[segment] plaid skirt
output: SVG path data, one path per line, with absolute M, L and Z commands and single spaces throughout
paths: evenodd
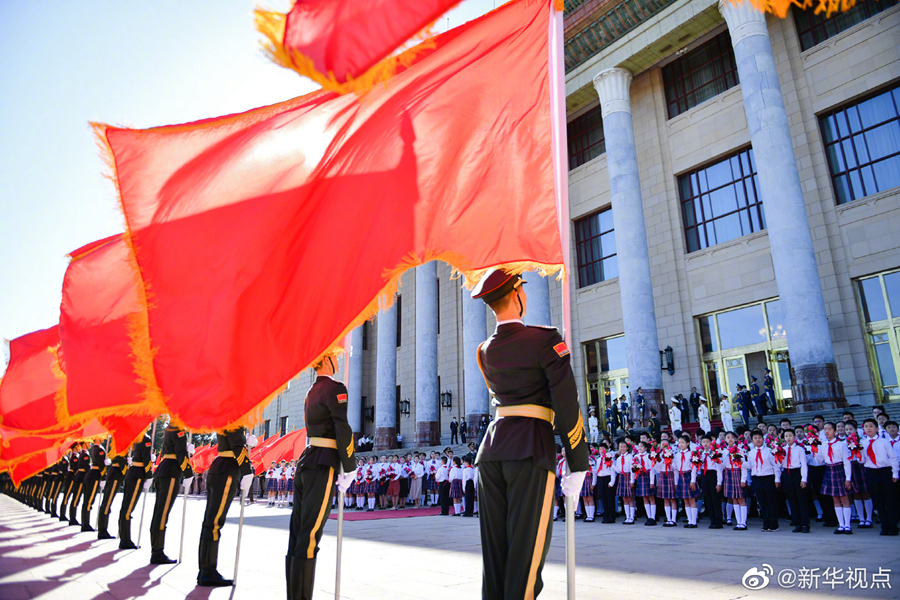
M 585 476 L 581 492 L 581 497 L 592 497 L 593 493 L 592 488 L 592 484 L 593 476 L 589 471 Z
M 379 489 L 379 483 L 376 479 L 368 482 L 364 483 L 362 487 L 364 488 L 363 493 L 368 493 L 377 494 Z
M 556 477 L 555 480 L 554 496 L 555 498 L 559 498 L 563 496 L 563 494 L 560 481 L 560 477 Z
M 648 473 L 643 473 L 637 476 L 634 491 L 634 495 L 637 497 L 651 496 L 652 494 L 650 488 L 650 477 Z
M 464 497 L 463 487 L 461 479 L 451 480 L 450 497 L 454 499 L 460 499 Z
M 825 476 L 824 476 L 820 492 L 821 494 L 829 496 L 838 497 L 846 496 L 848 493 L 845 489 L 844 484 L 846 477 L 843 464 L 839 463 L 834 465 L 826 465 Z
M 741 473 L 740 469 L 726 469 L 723 472 L 723 496 L 732 499 L 748 498 L 750 496 L 749 492 L 749 488 L 741 488 L 740 484 Z
M 867 493 L 868 489 L 863 465 L 859 462 L 855 461 L 851 461 L 851 487 L 852 485 L 851 493 L 858 494 Z
M 618 478 L 616 486 L 616 495 L 621 498 L 634 496 L 634 492 L 631 486 L 630 478 L 621 474 Z
M 691 483 L 690 476 L 680 476 L 677 484 L 675 498 L 682 499 L 699 498 L 701 495 L 699 485 L 696 485 L 696 490 L 692 491 L 691 488 Z
M 425 483 L 425 489 L 428 491 L 433 491 L 435 492 L 440 488 L 438 483 L 433 475 L 429 475 Z
M 359 494 L 364 493 L 365 484 L 361 480 L 354 479 L 351 484 L 346 493 L 355 495 Z
M 663 499 L 675 499 L 676 488 L 675 490 L 674 472 L 670 471 L 658 473 L 656 479 L 656 497 Z
M 279 480 L 279 492 L 288 492 L 292 486 L 293 480 L 289 480 L 286 478 Z

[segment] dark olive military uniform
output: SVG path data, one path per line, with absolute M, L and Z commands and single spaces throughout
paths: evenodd
M 308 392 L 305 401 L 305 421 L 310 444 L 300 457 L 294 479 L 295 499 L 291 518 L 289 542 L 286 558 L 287 600 L 312 599 L 316 557 L 324 526 L 330 512 L 336 474 L 340 465 L 347 474 L 355 469 L 353 435 L 347 419 L 347 388 L 341 383 L 320 374 Z
M 71 504 L 69 508 L 69 525 L 79 525 L 77 518 L 77 507 L 84 494 L 84 481 L 91 464 L 90 454 L 86 449 L 82 449 L 76 459 L 76 469 L 73 477 L 72 498 Z
M 64 480 L 68 462 L 65 456 L 52 467 L 53 477 L 53 484 L 51 488 L 49 500 L 49 513 L 53 518 L 58 518 L 57 510 L 58 498 L 63 488 Z
M 63 484 L 63 500 L 59 512 L 59 521 L 68 521 L 68 518 L 66 517 L 67 507 L 72 497 L 74 485 L 74 475 L 77 470 L 77 466 L 78 454 L 74 452 L 70 451 L 65 459 L 65 468 Z
M 143 482 L 151 476 L 152 460 L 151 462 L 152 446 L 150 434 L 145 432 L 142 440 L 134 443 L 131 448 L 132 462 L 125 474 L 123 499 L 119 515 L 119 549 L 132 549 L 136 548 L 131 538 L 131 516 L 143 489 Z
M 552 408 L 556 429 L 565 447 L 569 467 L 572 472 L 588 471 L 588 449 L 569 352 L 559 332 L 554 328 L 528 327 L 517 321 L 499 325 L 493 336 L 479 347 L 478 360 L 498 411 L 497 418 L 490 425 L 477 457 L 479 472 L 478 490 L 483 559 L 483 598 L 511 600 L 537 596 L 542 588 L 541 570 L 550 544 L 552 526 L 551 515 L 556 475 L 556 449 L 553 424 L 541 417 Z M 516 410 L 533 413 L 538 416 L 503 416 L 506 410 Z
M 108 525 L 111 506 L 112 502 L 125 475 L 127 468 L 127 462 L 125 457 L 121 455 L 111 458 L 111 465 L 107 468 L 105 484 L 98 519 L 98 539 L 113 539 L 108 530 Z
M 82 505 L 82 531 L 86 532 L 90 532 L 94 531 L 90 524 L 90 515 L 95 497 L 99 487 L 99 483 L 106 473 L 106 467 L 105 463 L 107 454 L 104 448 L 100 445 L 95 443 L 92 447 L 90 453 L 90 467 L 86 475 L 84 483 L 84 495 Z
M 229 507 L 239 490 L 242 477 L 252 473 L 246 438 L 245 429 L 224 430 L 217 433 L 217 446 L 218 456 L 212 463 L 207 473 L 207 504 L 201 531 L 199 546 L 199 563 L 198 584 L 212 586 L 232 585 L 231 580 L 224 579 L 217 571 L 217 560 L 221 529 L 225 523 Z
M 174 562 L 164 555 L 164 551 L 166 527 L 170 511 L 180 491 L 181 484 L 184 478 L 193 476 L 187 452 L 187 435 L 182 429 L 172 426 L 168 426 L 165 432 L 162 451 L 162 460 L 153 475 L 156 485 L 156 499 L 150 528 L 151 550 L 151 564 L 165 564 Z

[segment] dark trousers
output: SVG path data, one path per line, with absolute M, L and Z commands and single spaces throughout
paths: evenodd
M 801 468 L 795 468 L 793 469 L 787 469 L 782 472 L 782 488 L 784 489 L 791 511 L 791 518 L 795 526 L 804 526 L 808 527 L 810 523 L 809 512 L 809 494 L 808 483 L 806 488 L 801 487 Z
M 774 475 L 762 476 L 752 476 L 752 483 L 755 493 L 758 505 L 758 509 L 760 516 L 763 520 L 764 528 L 773 529 L 778 527 L 778 515 L 776 497 L 775 479 Z
M 224 526 L 229 508 L 240 486 L 240 471 L 236 459 L 229 457 L 219 457 L 214 460 L 207 473 L 206 491 L 207 495 L 207 502 L 201 529 L 198 556 L 200 576 L 209 577 L 217 573 L 218 543 L 220 539 L 220 530 Z
M 717 482 L 717 474 L 715 470 L 709 469 L 706 473 L 701 475 L 703 496 L 706 507 L 706 511 L 712 525 L 723 525 L 723 516 L 721 506 L 722 499 L 721 492 L 716 490 Z
M 120 470 L 111 467 L 118 474 L 107 478 L 104 488 L 101 502 L 98 520 L 98 531 L 108 533 L 108 524 L 111 507 L 112 502 L 120 486 L 120 480 L 123 478 Z
M 535 465 L 532 458 L 521 460 L 480 462 L 479 469 L 480 523 L 483 559 L 483 578 L 482 597 L 488 599 L 518 599 L 537 596 L 543 588 L 541 573 L 552 535 L 551 509 L 553 504 L 555 474 Z
M 90 523 L 90 515 L 95 497 L 99 488 L 99 484 L 101 477 L 101 470 L 92 468 L 87 472 L 84 483 L 84 487 L 82 507 L 82 525 L 88 527 Z
M 451 444 L 457 444 L 459 443 L 458 434 L 457 430 L 451 430 Z
M 182 479 L 180 475 L 176 477 L 160 477 L 155 479 L 156 487 L 156 497 L 153 515 L 150 526 L 151 540 L 151 550 L 158 553 L 164 550 L 167 522 L 173 505 L 180 491 Z
M 474 511 L 475 489 L 474 481 L 468 480 L 465 485 L 464 495 L 465 501 L 465 509 L 464 514 L 467 516 L 472 516 Z
M 459 432 L 461 443 L 464 444 L 467 442 L 467 431 L 463 430 Z
M 448 480 L 443 482 L 439 483 L 439 501 L 441 509 L 441 515 L 449 515 L 450 499 L 450 484 Z
M 83 494 L 85 472 L 80 471 L 75 474 L 73 479 L 72 496 L 71 503 L 69 509 L 69 519 L 70 523 L 77 523 L 77 508 Z
M 750 427 L 750 413 L 748 409 L 739 408 L 739 413 L 741 417 L 743 425 Z
M 142 475 L 143 469 L 136 467 L 130 467 L 127 472 L 124 480 L 123 499 L 120 509 L 118 522 L 119 530 L 119 537 L 122 542 L 131 542 L 131 517 L 143 489 L 144 480 Z
M 866 481 L 869 490 L 872 495 L 874 507 L 878 511 L 881 522 L 881 531 L 888 533 L 897 531 L 898 527 L 897 485 L 893 481 L 891 467 L 882 467 L 880 468 L 864 468 Z
M 74 478 L 65 477 L 61 489 L 63 493 L 63 500 L 59 512 L 60 521 L 61 520 L 65 519 L 68 505 L 71 500 L 72 493 L 74 492 Z
M 298 467 L 294 480 L 294 503 L 291 516 L 288 547 L 286 555 L 286 564 L 287 596 L 288 600 L 311 599 L 315 573 L 315 562 L 325 523 L 330 513 L 335 480 L 335 471 L 333 467 L 320 465 L 312 467 Z
M 612 523 L 616 521 L 616 509 L 615 488 L 609 486 L 611 478 L 610 476 L 602 476 L 597 478 L 597 484 L 594 490 L 599 489 L 600 498 L 603 508 L 603 522 Z

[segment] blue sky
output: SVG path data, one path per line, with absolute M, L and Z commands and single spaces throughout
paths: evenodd
M 67 263 L 66 254 L 85 244 L 122 231 L 123 224 L 112 185 L 102 175 L 104 167 L 96 149 L 88 121 L 99 121 L 131 127 L 150 127 L 233 113 L 289 99 L 315 89 L 312 83 L 269 62 L 259 49 L 251 14 L 253 1 L 237 0 L 52 2 L 48 0 L 4 0 L 0 5 L 0 205 L 0 338 L 10 339 L 58 323 L 62 279 Z M 467 0 L 448 15 L 450 27 L 457 26 L 495 7 L 496 0 Z M 435 26 L 439 32 L 448 28 L 446 16 Z M 271 7 L 285 9 L 287 1 L 268 2 Z

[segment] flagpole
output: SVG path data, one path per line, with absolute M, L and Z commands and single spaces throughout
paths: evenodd
M 238 577 L 238 568 L 240 553 L 241 541 L 244 518 L 244 510 L 245 506 L 243 490 L 240 490 L 240 506 L 239 527 L 237 537 L 236 555 L 234 564 L 233 585 L 236 586 Z
M 136 546 L 140 547 L 140 542 L 143 529 L 144 516 L 146 505 L 146 501 L 149 490 L 143 494 L 141 516 L 137 542 Z M 154 417 L 151 433 L 151 474 L 152 472 L 152 458 L 155 442 L 155 434 L 158 417 Z M 144 483 L 143 478 L 139 484 L 143 487 Z
M 564 31 L 563 11 L 558 11 L 553 5 L 549 22 L 549 83 L 550 89 L 552 149 L 554 171 L 555 195 L 564 274 L 561 286 L 561 330 L 567 346 L 571 348 L 571 306 L 569 282 L 569 264 L 570 242 L 568 191 L 568 171 L 566 137 L 565 90 L 565 74 L 563 49 Z M 568 600 L 575 600 L 575 499 L 567 495 L 565 503 L 566 517 L 566 544 L 567 596 Z M 567 463 L 567 473 L 571 471 Z
M 335 600 L 340 600 L 341 563 L 342 555 L 343 524 L 344 514 L 344 501 L 345 493 L 339 489 L 338 500 L 337 539 L 336 554 L 336 570 L 335 591 L 334 596 Z M 340 475 L 344 475 L 343 467 L 341 464 L 340 469 Z
M 184 489 L 183 496 L 183 516 L 181 530 L 179 554 L 178 564 L 182 563 L 183 559 L 183 551 L 186 517 L 186 513 L 188 490 L 188 485 L 183 485 Z M 191 437 L 190 433 L 185 432 L 189 440 Z M 190 456 L 188 456 L 189 465 L 190 463 Z

